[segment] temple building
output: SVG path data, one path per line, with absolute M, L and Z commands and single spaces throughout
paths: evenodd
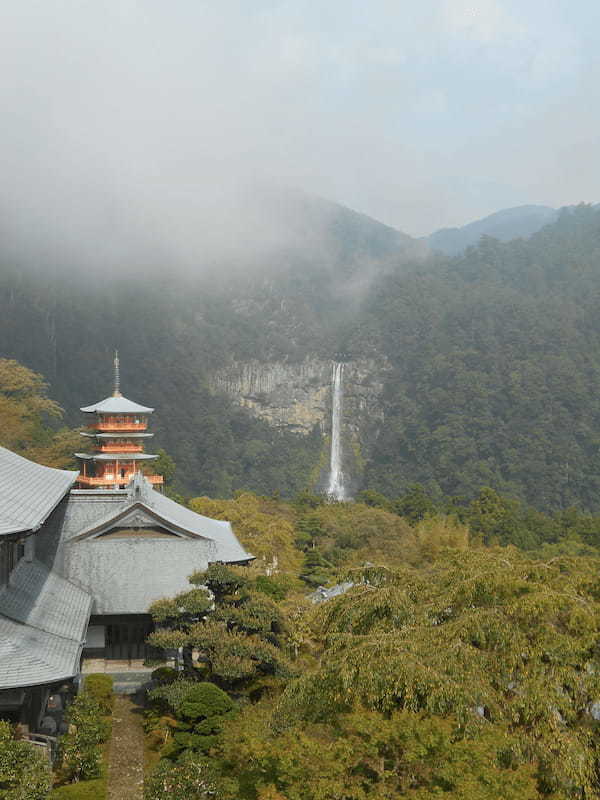
M 254 558 L 238 541 L 229 522 L 207 518 L 188 509 L 163 494 L 161 476 L 143 474 L 139 467 L 152 457 L 142 452 L 148 416 L 154 410 L 129 401 L 120 394 L 117 360 L 114 396 L 81 410 L 94 417 L 87 435 L 94 443 L 94 453 L 76 453 L 81 465 L 81 473 L 43 467 L 0 447 L 0 716 L 19 720 L 35 732 L 46 717 L 48 699 L 58 687 L 78 677 L 82 658 L 125 661 L 141 660 L 154 656 L 145 641 L 153 626 L 148 610 L 153 601 L 189 589 L 188 576 L 212 563 L 246 564 Z
M 156 459 L 156 455 L 144 453 L 144 440 L 153 437 L 152 433 L 147 432 L 148 417 L 155 409 L 140 405 L 122 396 L 120 389 L 119 353 L 115 353 L 114 366 L 114 390 L 111 396 L 97 403 L 80 409 L 89 417 L 88 430 L 80 434 L 91 440 L 93 453 L 76 453 L 80 466 L 80 473 L 77 485 L 80 488 L 113 489 L 124 489 L 129 482 L 144 463 Z M 146 474 L 147 481 L 156 486 L 162 486 L 163 481 L 162 475 Z

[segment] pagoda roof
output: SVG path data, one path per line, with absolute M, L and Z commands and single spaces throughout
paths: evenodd
M 79 472 L 55 469 L 35 463 L 0 446 L 0 536 L 10 534 L 37 530 L 67 493 L 78 477 Z
M 109 439 L 122 438 L 128 439 L 133 438 L 152 438 L 155 434 L 147 432 L 142 433 L 138 432 L 118 431 L 107 433 L 83 432 L 83 431 L 79 434 L 84 437 L 93 438 Z
M 81 412 L 90 413 L 127 414 L 148 414 L 154 412 L 153 408 L 142 406 L 120 395 L 117 396 L 113 395 L 97 403 L 89 406 L 80 408 Z
M 83 460 L 104 461 L 112 461 L 121 460 L 125 461 L 138 460 L 150 460 L 158 458 L 159 455 L 136 452 L 123 452 L 119 453 L 99 453 L 93 454 L 79 453 L 75 453 L 75 456 Z

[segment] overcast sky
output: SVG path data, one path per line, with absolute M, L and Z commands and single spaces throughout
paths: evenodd
M 0 0 L 1 203 L 4 211 L 27 230 L 33 220 L 38 231 L 74 220 L 78 230 L 94 229 L 97 202 L 112 210 L 117 225 L 130 213 L 140 224 L 158 214 L 173 216 L 170 235 L 176 235 L 182 207 L 195 206 L 180 225 L 189 226 L 197 214 L 208 215 L 239 179 L 275 182 L 304 189 L 359 210 L 415 236 L 444 226 L 460 225 L 504 207 L 536 202 L 555 206 L 600 199 L 599 102 L 600 4 L 592 0 L 335 0 L 280 2 L 260 0 L 111 0 Z

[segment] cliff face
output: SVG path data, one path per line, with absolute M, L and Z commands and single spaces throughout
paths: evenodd
M 309 435 L 317 425 L 323 437 L 323 449 L 320 464 L 314 466 L 314 488 L 323 489 L 327 483 L 332 409 L 332 361 L 309 357 L 300 363 L 272 362 L 263 363 L 258 361 L 236 362 L 214 374 L 211 379 L 211 389 L 216 392 L 224 392 L 257 417 L 267 421 L 270 425 L 302 435 Z M 342 447 L 344 475 L 351 491 L 356 490 L 360 483 L 364 460 L 382 427 L 383 417 L 380 400 L 387 363 L 369 358 L 346 362 L 344 369 L 343 392 Z

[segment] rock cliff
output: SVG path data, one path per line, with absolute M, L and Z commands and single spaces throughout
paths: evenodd
M 329 439 L 331 430 L 332 392 L 332 361 L 309 357 L 300 363 L 250 361 L 233 363 L 213 374 L 210 387 L 216 392 L 224 392 L 257 417 L 278 428 L 284 428 L 299 435 L 308 435 L 317 426 L 323 437 L 323 450 L 320 464 L 315 465 L 314 480 L 315 488 L 324 488 L 329 467 Z M 365 457 L 382 426 L 383 414 L 380 401 L 387 364 L 383 361 L 370 359 L 347 360 L 344 370 L 342 444 L 344 474 L 352 491 L 359 486 Z

